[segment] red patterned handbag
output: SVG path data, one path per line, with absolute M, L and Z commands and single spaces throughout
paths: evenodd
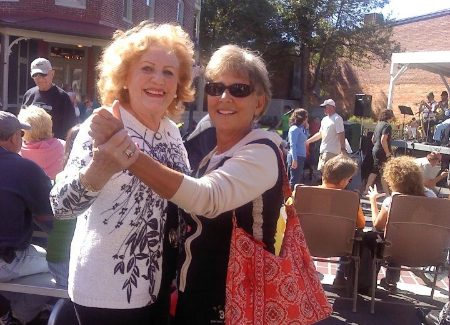
M 299 324 L 312 324 L 328 317 L 332 312 L 317 274 L 293 205 L 286 205 L 287 223 L 280 256 L 274 255 L 264 249 L 264 244 L 256 240 L 236 225 L 236 221 L 234 217 L 227 274 L 225 318 L 226 324 L 231 325 L 258 324 L 262 325 Z M 292 194 L 285 174 L 283 184 L 283 191 L 285 199 Z

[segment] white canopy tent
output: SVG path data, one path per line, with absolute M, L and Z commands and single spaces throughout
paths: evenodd
M 401 75 L 409 69 L 419 69 L 431 72 L 440 75 L 441 79 L 450 94 L 450 89 L 449 84 L 446 78 L 450 78 L 450 51 L 434 51 L 432 52 L 414 52 L 394 53 L 392 54 L 390 74 L 390 82 L 388 94 L 388 103 L 387 108 L 392 109 L 393 90 L 396 82 Z

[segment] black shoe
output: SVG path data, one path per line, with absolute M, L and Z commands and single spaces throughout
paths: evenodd
M 11 311 L 8 311 L 6 314 L 0 317 L 0 325 L 22 325 L 22 323 L 12 315 Z
M 50 311 L 48 310 L 42 310 L 34 319 L 27 323 L 27 325 L 46 325 L 48 322 L 50 315 Z
M 345 289 L 347 285 L 347 280 L 341 273 L 337 273 L 337 274 L 333 282 L 333 288 L 338 289 Z
M 426 325 L 431 324 L 435 324 L 433 323 L 429 323 L 426 318 L 430 311 L 428 310 L 430 309 L 419 308 L 421 307 L 417 307 L 415 308 L 416 314 L 417 316 L 421 323 L 421 324 Z
M 397 285 L 396 283 L 390 283 L 385 279 L 387 278 L 382 278 L 379 285 L 391 293 L 396 294 L 398 292 Z

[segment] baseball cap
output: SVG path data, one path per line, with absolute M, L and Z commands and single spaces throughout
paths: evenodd
M 323 107 L 327 105 L 331 105 L 330 106 L 336 107 L 335 102 L 333 99 L 328 99 L 326 100 L 319 106 Z
M 43 58 L 36 58 L 31 64 L 31 76 L 35 75 L 35 74 L 39 73 L 47 75 L 52 68 L 51 64 L 47 59 Z
M 31 127 L 28 123 L 20 122 L 17 117 L 13 114 L 8 112 L 2 111 L 0 111 L 0 139 L 4 139 L 9 137 L 13 134 L 18 130 L 29 130 L 32 128 Z

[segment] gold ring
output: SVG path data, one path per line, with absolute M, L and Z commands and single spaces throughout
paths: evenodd
M 129 159 L 134 155 L 135 151 L 134 149 L 134 151 L 128 148 L 123 152 L 127 157 Z

